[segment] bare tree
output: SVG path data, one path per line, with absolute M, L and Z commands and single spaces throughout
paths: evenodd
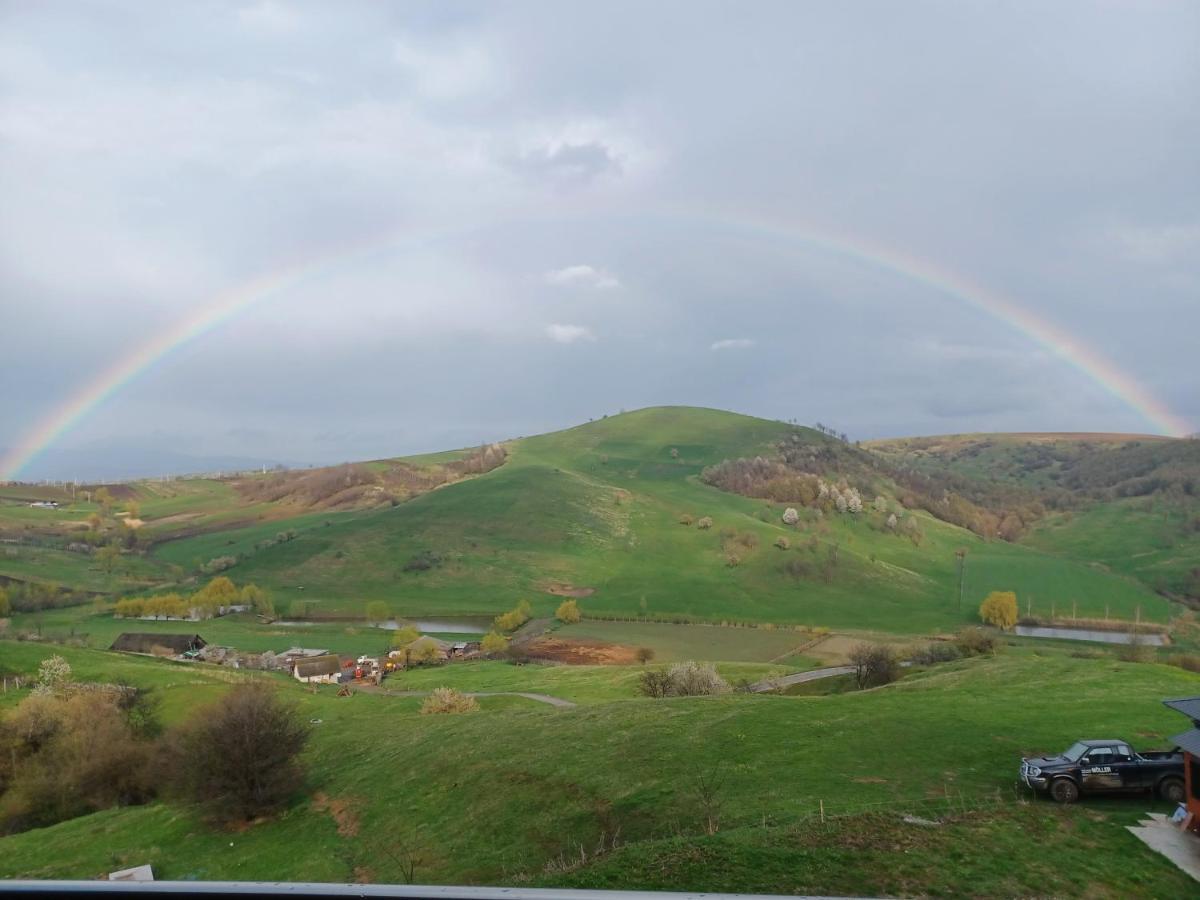
M 280 809 L 303 785 L 303 772 L 297 759 L 310 734 L 295 708 L 279 699 L 274 689 L 263 683 L 238 685 L 209 709 L 200 711 L 177 737 L 175 767 L 178 784 L 184 794 L 210 811 L 214 818 L 227 822 L 248 820 Z

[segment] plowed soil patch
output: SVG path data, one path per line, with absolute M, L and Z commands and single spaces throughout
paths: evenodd
M 539 638 L 527 644 L 526 649 L 531 657 L 570 664 L 585 665 L 628 665 L 637 663 L 635 647 L 587 639 L 570 639 L 548 636 Z

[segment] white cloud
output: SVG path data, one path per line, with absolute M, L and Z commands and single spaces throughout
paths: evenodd
M 504 80 L 503 72 L 494 59 L 492 52 L 480 43 L 467 43 L 430 49 L 427 40 L 411 41 L 400 39 L 393 44 L 393 58 L 398 65 L 407 71 L 420 95 L 431 100 L 448 100 L 500 89 Z
M 710 348 L 715 351 L 730 349 L 744 349 L 753 347 L 755 343 L 752 339 L 744 338 L 732 338 L 715 341 Z
M 547 336 L 555 342 L 563 344 L 571 344 L 582 340 L 589 341 L 594 341 L 595 337 L 589 328 L 584 326 L 569 324 L 550 324 L 545 329 Z
M 617 278 L 611 274 L 588 265 L 574 265 L 546 272 L 543 277 L 544 282 L 553 286 L 569 287 L 574 286 L 586 287 L 598 290 L 606 290 L 618 288 L 622 285 Z
M 294 31 L 300 21 L 296 10 L 274 0 L 258 0 L 260 1 L 238 9 L 237 16 L 239 24 L 250 29 L 271 33 L 284 33 Z

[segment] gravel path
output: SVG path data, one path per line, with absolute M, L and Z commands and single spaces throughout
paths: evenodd
M 754 692 L 767 692 L 775 689 L 841 675 L 851 674 L 855 672 L 855 666 L 833 666 L 767 679 L 751 685 L 750 689 Z

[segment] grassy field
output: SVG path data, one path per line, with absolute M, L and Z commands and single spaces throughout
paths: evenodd
M 319 718 L 308 755 L 312 792 L 343 803 L 342 833 L 319 799 L 300 802 L 281 818 L 229 834 L 211 831 L 187 812 L 165 804 L 111 811 L 0 840 L 0 877 L 91 877 L 121 864 L 151 862 L 160 878 L 335 880 L 399 880 L 395 859 L 402 851 L 416 854 L 420 881 L 474 883 L 572 883 L 618 887 L 664 886 L 652 873 L 680 871 L 678 887 L 719 890 L 762 853 L 776 861 L 749 887 L 780 878 L 784 863 L 811 860 L 815 865 L 790 867 L 789 890 L 827 890 L 849 878 L 837 865 L 864 858 L 858 841 L 809 834 L 802 824 L 821 800 L 830 814 L 860 815 L 869 804 L 890 816 L 933 809 L 949 795 L 960 803 L 1012 797 L 1016 765 L 1021 754 L 1054 750 L 1097 731 L 1126 736 L 1140 746 L 1156 746 L 1183 724 L 1159 700 L 1199 692 L 1200 677 L 1165 667 L 1022 651 L 942 666 L 874 691 L 807 697 L 734 696 L 685 700 L 615 699 L 625 674 L 505 666 L 510 682 L 483 667 L 473 670 L 479 686 L 551 690 L 544 678 L 576 679 L 576 697 L 593 701 L 573 709 L 540 708 L 523 701 L 487 704 L 481 713 L 456 717 L 419 717 L 415 699 L 364 695 L 341 700 L 325 689 L 314 695 L 280 678 L 307 718 Z M 972 840 L 994 834 L 1001 847 L 1024 853 L 1036 846 L 1027 835 L 1049 835 L 1031 872 L 1054 868 L 1054 894 L 1085 896 L 1096 883 L 1115 884 L 1120 895 L 1174 896 L 1182 883 L 1173 867 L 1132 840 L 1120 825 L 1152 802 L 1136 799 L 1059 813 L 1040 804 L 961 819 L 926 840 L 924 875 L 920 855 L 876 885 L 905 884 L 906 890 L 1002 896 L 1033 876 L 987 860 Z M 547 866 L 617 832 L 627 848 L 592 870 L 547 875 Z M 721 774 L 721 835 L 704 839 L 696 778 L 699 773 Z M 141 659 L 121 662 L 130 677 L 154 680 L 164 689 L 200 669 Z M 74 665 L 104 673 L 112 655 L 70 650 Z M 41 648 L 0 643 L 0 654 L 36 654 Z M 871 835 L 873 820 L 858 818 L 846 827 L 855 834 Z M 1095 866 L 1107 854 L 1121 857 L 1121 872 Z M 1055 828 L 1087 835 L 1082 844 L 1057 835 Z M 870 850 L 884 860 L 898 837 Z M 299 842 L 310 850 L 301 856 L 287 850 Z M 944 860 L 964 860 L 961 876 Z
M 792 651 L 814 639 L 811 633 L 780 629 L 771 630 L 697 625 L 678 625 L 636 622 L 610 622 L 590 620 L 559 628 L 556 634 L 569 638 L 586 638 L 635 647 L 647 647 L 655 651 L 654 662 L 672 662 L 689 659 L 758 662 L 784 661 L 792 657 Z
M 1190 510 L 1186 504 L 1168 502 L 1157 498 L 1133 498 L 1098 504 L 1082 511 L 1048 517 L 1023 540 L 1029 545 L 1059 555 L 1095 559 L 1111 570 L 1163 589 L 1180 592 L 1189 587 L 1188 574 L 1200 567 L 1200 530 L 1191 524 L 1194 516 L 1200 516 L 1200 509 Z

